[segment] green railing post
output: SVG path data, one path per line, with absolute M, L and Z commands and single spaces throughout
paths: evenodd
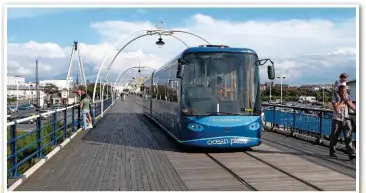
M 67 136 L 67 126 L 68 128 L 67 121 L 67 109 L 65 109 L 64 112 L 64 129 L 63 127 L 64 131 L 64 137 L 66 140 Z
M 53 132 L 53 138 L 52 136 L 53 140 L 53 145 L 56 146 L 57 144 L 57 114 L 56 110 L 53 114 L 53 120 L 52 124 L 53 122 L 52 126 Z
M 75 131 L 75 112 L 74 108 L 75 108 L 73 105 L 72 110 L 72 133 L 76 132 Z
M 11 164 L 11 168 L 13 168 L 11 174 L 12 177 L 14 178 L 18 176 L 18 167 L 16 167 L 17 163 L 17 156 L 16 139 L 16 132 L 17 124 L 15 121 L 15 124 L 10 126 L 10 141 L 11 139 L 10 147 L 11 155 L 12 157 L 10 162 Z
M 77 123 L 78 129 L 81 128 L 81 118 L 80 105 L 78 107 L 78 125 Z
M 42 144 L 41 127 L 42 127 L 41 120 L 41 116 L 40 114 L 38 118 L 37 116 L 36 123 L 36 134 L 37 150 L 37 156 L 38 158 L 43 157 L 42 148 Z

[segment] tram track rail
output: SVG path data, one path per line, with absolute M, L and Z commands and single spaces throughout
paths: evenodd
M 323 189 L 311 183 L 292 174 L 270 163 L 266 161 L 247 152 L 242 152 L 246 155 L 247 155 L 261 163 L 266 165 L 286 175 L 291 178 L 304 184 L 312 188 L 317 191 L 324 191 Z M 228 167 L 223 163 L 217 159 L 213 157 L 210 153 L 204 153 L 204 154 L 221 167 L 236 179 L 249 189 L 249 190 L 254 191 L 258 191 L 258 190 L 255 186 L 250 184 L 248 181 L 241 177 L 234 171 Z
M 316 191 L 324 191 L 323 189 L 315 185 L 288 172 L 274 165 L 263 159 L 251 154 L 252 153 L 246 152 L 238 152 L 235 154 L 244 154 L 249 156 L 259 162 L 256 163 L 260 163 L 270 167 L 271 168 L 303 184 L 310 187 Z M 258 188 L 236 173 L 235 170 L 231 169 L 221 161 L 215 158 L 212 153 L 204 153 L 207 157 L 227 172 L 238 181 L 245 186 L 248 190 L 253 191 L 258 191 Z M 138 106 L 142 107 L 142 103 L 138 102 L 135 98 L 134 101 Z
M 267 138 L 269 137 L 262 137 L 264 142 L 265 142 L 270 145 L 281 149 L 290 149 L 296 152 L 298 152 L 302 154 L 303 155 L 297 155 L 307 160 L 332 170 L 337 171 L 337 172 L 353 178 L 356 178 L 354 171 L 356 171 L 356 168 L 349 164 L 345 163 L 344 163 L 340 160 L 331 160 L 333 159 L 325 156 L 317 155 L 306 150 L 301 149 L 293 146 L 269 139 Z M 140 106 L 142 106 L 142 103 L 139 103 L 134 96 L 134 101 Z M 331 166 L 332 163 L 335 166 Z M 344 171 L 347 170 L 349 171 Z
M 274 146 L 276 146 L 272 144 L 275 144 L 281 148 L 281 146 L 287 148 L 287 149 L 291 149 L 295 151 L 299 152 L 303 154 L 301 157 L 307 160 L 327 168 L 338 172 L 339 173 L 346 175 L 350 177 L 355 178 L 355 175 L 350 173 L 351 172 L 346 172 L 343 170 L 339 168 L 330 166 L 329 164 L 324 163 L 317 160 L 315 159 L 319 159 L 324 161 L 335 165 L 341 167 L 350 171 L 356 171 L 356 168 L 353 167 L 339 161 L 332 160 L 332 158 L 317 156 L 305 150 L 279 142 L 267 138 L 263 138 L 263 141 L 267 143 L 269 145 Z
M 206 153 L 204 154 L 217 164 L 221 167 L 231 175 L 245 186 L 250 190 L 253 191 L 257 191 L 257 189 L 251 185 L 238 175 L 230 169 L 223 164 L 218 160 L 212 156 L 208 153 Z
M 274 169 L 279 171 L 286 175 L 311 187 L 315 189 L 316 190 L 320 191 L 324 191 L 324 190 L 315 185 L 310 183 L 311 182 L 307 182 L 307 181 L 297 177 L 290 173 L 264 160 L 251 154 L 247 152 L 244 152 L 244 154 L 248 155 L 253 158 L 269 166 Z

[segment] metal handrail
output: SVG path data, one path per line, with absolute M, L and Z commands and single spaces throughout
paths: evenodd
M 46 156 L 43 155 L 48 148 L 52 149 L 61 143 L 80 127 L 81 123 L 81 112 L 79 104 L 75 104 L 64 108 L 44 113 L 31 116 L 26 118 L 20 119 L 7 123 L 7 128 L 9 136 L 6 146 L 10 146 L 7 157 L 8 165 L 7 171 L 8 175 L 8 178 L 20 178 L 23 172 L 18 169 L 25 166 L 22 165 L 33 159 L 42 159 Z M 104 103 L 107 108 L 102 110 L 104 111 L 114 104 L 115 100 L 113 102 L 112 98 L 108 98 L 92 106 L 90 111 L 93 119 L 93 125 L 96 125 L 96 119 L 100 114 L 102 109 L 97 113 L 98 104 Z M 19 135 L 17 129 L 17 124 L 31 120 L 36 118 L 36 128 L 32 130 Z M 52 115 L 49 122 L 45 123 L 41 120 L 44 115 Z M 57 116 L 59 112 L 63 112 L 61 116 Z M 66 110 L 72 109 L 71 114 Z M 74 107 L 78 107 L 78 108 L 76 113 Z M 32 138 L 31 135 L 35 135 L 35 139 Z M 19 146 L 19 144 L 26 144 L 23 146 Z M 30 168 L 29 164 L 26 168 Z
M 267 107 L 273 107 L 273 109 L 264 109 L 265 116 L 264 118 L 266 123 L 271 123 L 271 129 L 274 129 L 275 125 L 281 125 L 285 127 L 290 130 L 292 137 L 294 132 L 298 131 L 302 133 L 306 133 L 309 135 L 315 135 L 317 139 L 317 142 L 319 142 L 325 137 L 329 137 L 331 129 L 331 124 L 330 120 L 333 118 L 330 116 L 326 117 L 324 113 L 332 113 L 335 111 L 328 109 L 314 108 L 304 107 L 292 106 L 277 104 L 262 104 L 262 106 Z M 320 112 L 313 115 L 309 114 L 302 114 L 296 113 L 296 110 L 306 110 L 316 112 Z M 294 112 L 284 112 L 275 109 L 277 108 L 283 108 L 292 109 Z M 302 122 L 304 117 L 306 117 L 306 123 Z M 355 115 L 355 113 L 351 114 L 349 115 Z M 280 116 L 280 121 L 278 117 L 278 116 Z
M 312 111 L 325 112 L 332 113 L 335 111 L 331 109 L 319 108 L 302 107 L 294 106 L 285 105 L 277 104 L 262 104 L 262 106 L 271 106 L 275 107 L 290 108 L 298 110 L 308 110 Z M 356 113 L 357 112 L 351 113 L 353 112 L 348 113 L 351 115 L 355 115 Z

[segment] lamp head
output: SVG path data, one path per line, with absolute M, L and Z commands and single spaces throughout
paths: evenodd
M 165 44 L 166 43 L 162 40 L 161 36 L 158 40 L 157 42 L 156 40 L 156 46 L 157 44 L 159 48 L 163 47 Z

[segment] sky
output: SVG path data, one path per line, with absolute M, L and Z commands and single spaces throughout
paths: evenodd
M 35 60 L 39 59 L 39 79 L 65 79 L 67 74 L 73 41 L 78 41 L 82 60 L 87 80 L 94 81 L 103 60 L 106 55 L 105 65 L 102 72 L 102 80 L 106 77 L 110 81 L 114 82 L 119 73 L 130 67 L 138 65 L 159 68 L 184 50 L 186 46 L 172 37 L 162 37 L 166 44 L 161 49 L 156 46 L 157 36 L 149 36 L 138 39 L 127 46 L 116 59 L 111 68 L 110 72 L 106 75 L 106 70 L 112 59 L 120 48 L 129 41 L 144 33 L 140 32 L 127 36 L 130 32 L 146 29 L 156 29 L 156 24 L 163 20 L 165 29 L 185 30 L 203 37 L 212 44 L 223 44 L 231 47 L 248 48 L 255 50 L 260 58 L 270 58 L 274 61 L 277 75 L 281 75 L 286 77 L 283 83 L 293 85 L 334 83 L 341 73 L 345 72 L 350 75 L 349 79 L 356 79 L 356 8 L 350 8 L 145 8 L 8 8 L 7 35 L 8 60 L 7 69 L 9 76 L 17 75 L 25 77 L 27 81 L 35 81 Z M 196 37 L 184 34 L 174 34 L 192 47 L 207 44 Z M 261 83 L 269 81 L 266 75 L 266 67 L 261 67 Z M 74 59 L 72 77 L 75 78 L 78 71 L 76 57 Z M 125 73 L 126 78 L 136 76 L 136 72 Z M 148 75 L 151 71 L 143 70 L 142 75 Z

